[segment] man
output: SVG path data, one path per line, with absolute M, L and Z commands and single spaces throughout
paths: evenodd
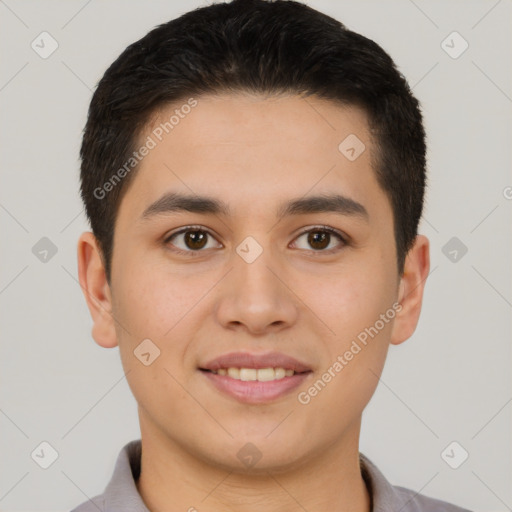
M 345 28 L 341 23 L 300 3 L 287 1 L 236 0 L 197 9 L 158 27 L 127 48 L 104 74 L 92 99 L 82 145 L 81 190 L 93 231 L 82 234 L 78 246 L 79 279 L 93 319 L 92 336 L 101 347 L 118 347 L 129 385 L 138 403 L 141 438 L 126 445 L 120 453 L 113 476 L 104 493 L 79 506 L 75 511 L 296 511 L 463 511 L 458 507 L 391 484 L 358 448 L 362 414 L 376 388 L 390 345 L 408 340 L 417 326 L 429 264 L 429 241 L 416 232 L 422 211 L 425 182 L 425 137 L 419 105 L 389 56 L 377 44 Z

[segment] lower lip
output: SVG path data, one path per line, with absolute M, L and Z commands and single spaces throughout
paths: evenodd
M 234 379 L 228 376 L 219 375 L 209 371 L 200 370 L 201 373 L 219 390 L 243 403 L 252 404 L 258 404 L 267 403 L 279 398 L 289 393 L 301 385 L 312 372 L 301 373 L 275 380 L 262 382 L 258 381 L 245 381 Z

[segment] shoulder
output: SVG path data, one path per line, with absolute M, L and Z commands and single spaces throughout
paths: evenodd
M 101 512 L 105 511 L 105 499 L 103 493 L 90 499 L 76 507 L 70 512 L 97 512 L 101 511 Z
M 372 496 L 373 508 L 375 512 L 470 512 L 472 511 L 441 500 L 429 497 L 407 488 L 400 486 L 396 486 L 391 484 L 375 464 L 367 457 L 360 452 L 360 466 L 362 475 Z
M 126 511 L 149 512 L 142 499 L 137 489 L 136 480 L 140 472 L 141 446 L 141 439 L 128 442 L 119 452 L 111 478 L 102 494 L 99 494 L 77 506 L 70 512 L 107 512 Z
M 396 492 L 400 497 L 404 504 L 405 509 L 408 512 L 473 512 L 468 509 L 463 508 L 441 500 L 429 497 L 406 488 L 399 486 L 393 486 Z

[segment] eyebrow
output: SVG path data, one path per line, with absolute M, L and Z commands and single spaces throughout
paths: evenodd
M 281 205 L 276 212 L 277 219 L 281 219 L 286 216 L 316 213 L 328 213 L 333 212 L 348 216 L 355 216 L 368 221 L 369 215 L 365 207 L 360 203 L 348 197 L 337 194 L 324 194 L 322 195 L 304 197 L 290 200 Z M 143 221 L 159 215 L 184 211 L 193 213 L 231 216 L 230 209 L 227 204 L 217 199 L 208 196 L 188 195 L 174 192 L 170 192 L 165 194 L 146 208 L 141 217 Z

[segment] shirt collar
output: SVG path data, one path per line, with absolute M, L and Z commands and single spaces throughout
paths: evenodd
M 129 510 L 136 512 L 150 512 L 143 501 L 136 486 L 136 481 L 140 477 L 141 461 L 141 449 L 142 451 L 141 439 L 131 441 L 123 447 L 117 458 L 113 475 L 104 492 L 104 512 L 125 512 Z
M 144 503 L 135 484 L 140 475 L 141 463 L 141 439 L 132 441 L 125 445 L 119 454 L 115 466 L 114 473 L 103 494 L 105 508 L 105 512 L 126 512 L 127 510 L 139 512 L 150 512 Z M 366 456 L 360 453 L 359 458 L 362 475 L 370 494 L 372 512 L 395 512 L 402 509 L 403 512 L 407 512 L 405 497 L 400 495 L 379 470 Z
M 396 512 L 401 511 L 406 512 L 411 509 L 404 507 L 407 503 L 404 498 L 397 491 L 390 483 L 376 466 L 363 454 L 359 452 L 359 457 L 361 472 L 369 492 L 371 499 L 371 505 L 370 510 L 373 512 Z

